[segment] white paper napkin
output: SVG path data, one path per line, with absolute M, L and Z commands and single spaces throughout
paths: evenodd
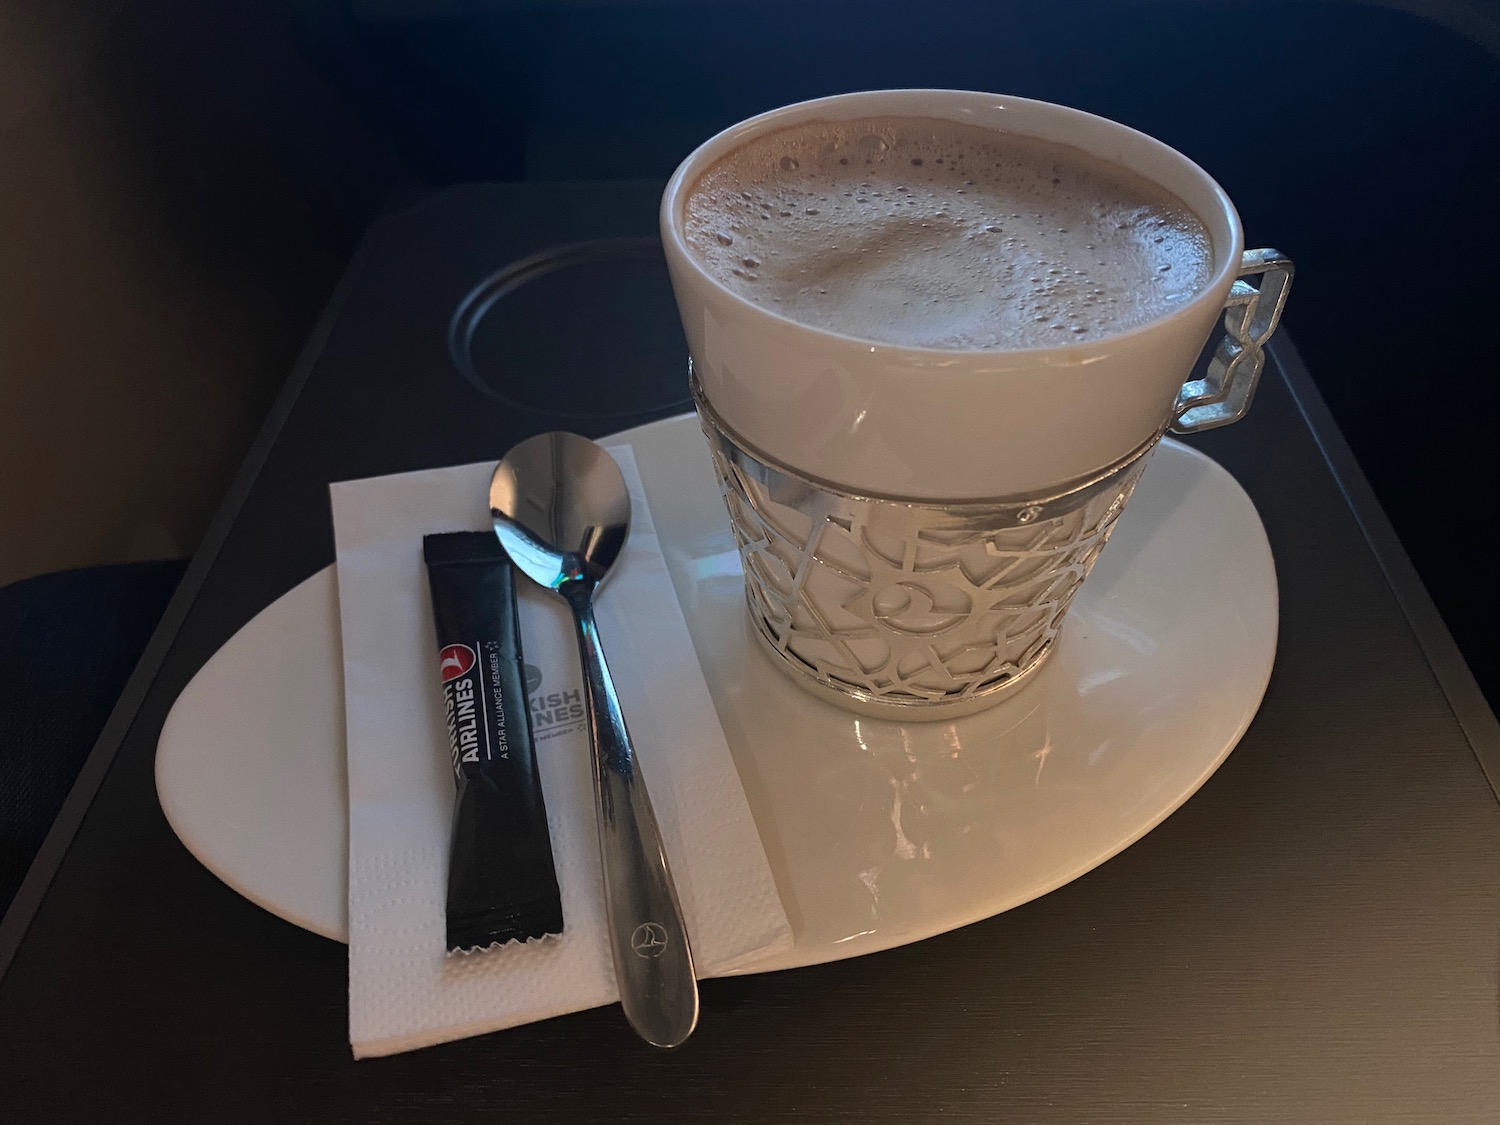
M 454 787 L 435 659 L 436 646 L 421 541 L 425 533 L 488 528 L 488 463 L 335 484 L 331 487 L 345 674 L 349 799 L 350 1036 L 356 1058 L 390 1054 L 613 1002 L 618 999 L 604 928 L 604 908 L 586 730 L 581 715 L 581 681 L 567 606 L 518 575 L 525 659 L 541 673 L 532 698 L 538 757 L 565 920 L 562 936 L 470 955 L 446 955 L 444 917 L 448 844 Z M 791 945 L 791 933 L 665 565 L 631 449 L 610 449 L 627 479 L 633 502 L 631 534 L 616 569 L 601 588 L 596 609 L 600 632 L 665 842 L 701 977 L 721 973 Z

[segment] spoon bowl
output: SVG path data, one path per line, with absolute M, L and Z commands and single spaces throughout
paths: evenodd
M 568 432 L 541 434 L 514 447 L 498 465 L 491 480 L 489 502 L 496 534 L 518 568 L 532 580 L 554 590 L 573 578 L 586 578 L 596 587 L 616 561 L 629 530 L 630 500 L 627 486 L 612 456 L 592 441 Z

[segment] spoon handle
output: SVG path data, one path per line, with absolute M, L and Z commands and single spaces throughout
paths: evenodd
M 656 1046 L 673 1047 L 685 1041 L 696 1026 L 699 1005 L 692 954 L 658 827 L 598 636 L 589 590 L 564 591 L 573 609 L 585 685 L 610 946 L 623 1009 L 630 1024 L 644 1040 Z

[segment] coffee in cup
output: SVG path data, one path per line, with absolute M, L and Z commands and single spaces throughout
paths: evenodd
M 931 349 L 1034 349 L 1108 335 L 1158 320 L 1205 289 L 1214 255 L 1208 229 L 1180 198 L 1140 175 L 1069 146 L 930 117 L 877 117 L 842 121 L 812 120 L 752 138 L 705 169 L 686 195 L 683 228 L 688 247 L 707 273 L 747 300 L 801 323 L 872 342 Z
M 753 631 L 779 668 L 812 693 L 856 711 L 901 719 L 949 718 L 995 704 L 1035 677 L 1058 642 L 1067 608 L 1102 550 L 1162 434 L 1230 423 L 1245 411 L 1291 277 L 1291 262 L 1270 249 L 1245 253 L 1238 215 L 1220 187 L 1186 156 L 1128 127 L 1066 107 L 987 93 L 897 89 L 842 95 L 778 109 L 734 126 L 703 144 L 675 172 L 662 199 L 661 234 L 692 360 L 692 388 L 740 552 Z M 1193 378 L 1194 363 L 1221 319 L 1226 331 L 1203 378 Z

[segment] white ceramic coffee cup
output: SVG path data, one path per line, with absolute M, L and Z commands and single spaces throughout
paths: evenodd
M 755 450 L 802 473 L 861 494 L 927 500 L 962 500 L 1037 495 L 1112 465 L 1158 435 L 1170 418 L 1183 382 L 1213 330 L 1241 266 L 1243 234 L 1237 213 L 1222 188 L 1194 162 L 1158 140 L 1112 121 L 1055 104 L 985 93 L 940 90 L 895 90 L 847 94 L 800 103 L 745 120 L 705 142 L 678 167 L 665 190 L 660 216 L 667 261 L 690 351 L 704 393 L 725 422 Z M 689 250 L 684 235 L 684 202 L 702 173 L 721 157 L 759 135 L 810 120 L 837 120 L 877 116 L 917 116 L 946 119 L 1066 144 L 1143 175 L 1181 198 L 1209 229 L 1213 251 L 1212 278 L 1197 296 L 1155 322 L 1085 342 L 1032 350 L 930 349 L 867 341 L 798 323 L 739 296 L 708 273 Z

